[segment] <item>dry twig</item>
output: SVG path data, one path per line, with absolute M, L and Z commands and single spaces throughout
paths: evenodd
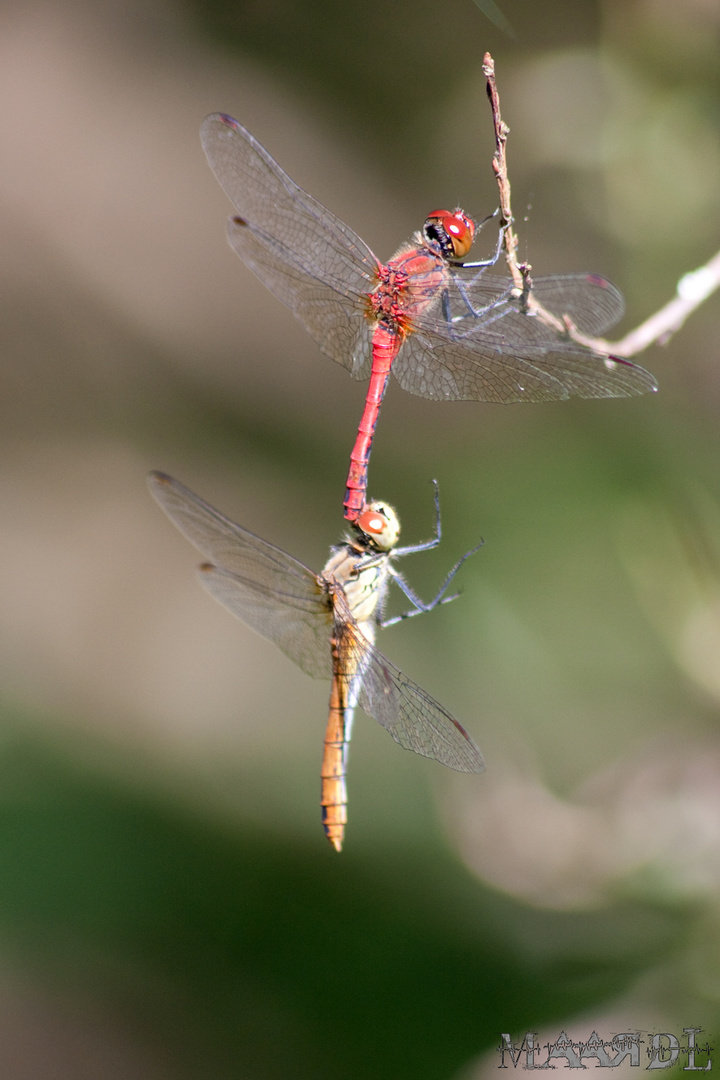
M 600 354 L 627 357 L 635 355 L 655 342 L 665 344 L 704 300 L 720 287 L 720 252 L 702 267 L 683 276 L 678 283 L 676 296 L 647 320 L 620 340 L 612 343 L 600 338 L 590 338 L 580 333 L 568 315 L 559 318 L 541 305 L 532 294 L 531 265 L 517 262 L 518 239 L 513 227 L 510 185 L 507 168 L 506 146 L 509 129 L 502 119 L 492 56 L 486 52 L 483 61 L 483 72 L 487 81 L 487 91 L 491 106 L 496 144 L 493 167 L 500 193 L 500 226 L 503 231 L 503 246 L 509 271 L 525 307 L 532 312 L 547 325 L 565 337 Z

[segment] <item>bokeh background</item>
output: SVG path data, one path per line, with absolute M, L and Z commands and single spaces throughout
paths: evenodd
M 318 772 L 328 693 L 212 602 L 193 580 L 197 557 L 147 496 L 147 469 L 166 469 L 241 523 L 319 569 L 342 530 L 340 498 L 364 389 L 328 359 L 224 244 L 229 205 L 205 162 L 197 135 L 203 115 L 220 108 L 247 124 L 295 179 L 349 222 L 384 260 L 440 204 L 461 205 L 478 217 L 494 210 L 493 139 L 480 62 L 486 49 L 496 57 L 522 254 L 539 274 L 589 270 L 610 276 L 627 294 L 625 332 L 671 297 L 679 277 L 714 254 L 720 231 L 718 4 L 712 0 L 497 0 L 513 37 L 469 0 L 334 3 L 330 0 L 74 0 L 4 2 L 0 11 L 1 250 L 0 481 L 0 1073 L 15 1080 L 67 1078 L 489 1078 L 498 1066 L 501 1032 L 549 1039 L 704 1028 L 698 1042 L 720 1037 L 720 304 L 712 298 L 674 339 L 640 358 L 661 384 L 652 398 L 521 407 L 426 403 L 390 386 L 374 445 L 370 491 L 398 506 L 407 543 L 432 532 L 432 477 L 441 483 L 444 545 L 403 568 L 419 592 L 430 596 L 451 563 L 483 537 L 486 546 L 464 567 L 459 601 L 385 633 L 381 648 L 467 724 L 489 760 L 484 777 L 461 777 L 398 749 L 372 721 L 358 719 L 350 765 L 350 826 L 342 857 L 329 850 L 319 825 Z

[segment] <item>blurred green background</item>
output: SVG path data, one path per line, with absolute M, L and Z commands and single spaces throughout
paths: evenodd
M 444 545 L 402 568 L 425 597 L 481 535 L 486 545 L 463 569 L 461 600 L 382 635 L 381 649 L 465 722 L 489 760 L 484 777 L 461 777 L 401 750 L 373 723 L 359 716 L 351 758 L 347 849 L 338 858 L 321 835 L 318 773 L 328 692 L 213 604 L 193 580 L 197 557 L 148 498 L 143 479 L 149 467 L 169 471 L 239 522 L 318 569 L 341 532 L 344 476 L 365 388 L 332 363 L 224 244 L 229 205 L 202 157 L 197 130 L 206 112 L 226 110 L 250 128 L 296 180 L 350 223 L 385 260 L 436 205 L 461 205 L 478 218 L 494 210 L 493 138 L 481 69 L 483 52 L 495 55 L 522 254 L 538 274 L 589 270 L 610 276 L 628 297 L 624 333 L 670 298 L 680 277 L 718 249 L 720 182 L 717 4 L 692 0 L 497 0 L 515 36 L 500 31 L 471 0 L 346 4 L 317 0 L 184 4 L 173 0 L 7 3 L 0 9 L 2 309 L 0 500 L 2 717 L 0 732 L 0 1075 L 25 1078 L 484 1078 L 495 1074 L 501 1032 L 539 1031 L 539 1039 L 703 1027 L 710 1042 L 720 1034 L 720 427 L 719 305 L 713 297 L 672 341 L 639 357 L 661 383 L 655 397 L 513 408 L 425 402 L 390 386 L 374 444 L 370 492 L 398 506 L 406 544 L 432 532 L 432 477 L 442 490 Z

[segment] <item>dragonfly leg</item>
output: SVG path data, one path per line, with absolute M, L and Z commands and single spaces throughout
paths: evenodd
M 468 263 L 456 264 L 464 269 L 472 269 L 477 268 L 478 272 L 470 281 L 462 281 L 458 276 L 454 277 L 454 286 L 466 309 L 465 313 L 453 315 L 451 311 L 449 294 L 447 290 L 443 292 L 442 301 L 443 314 L 447 323 L 454 327 L 468 319 L 475 320 L 482 318 L 484 329 L 507 314 L 507 307 L 515 300 L 513 282 L 509 282 L 507 288 L 491 303 L 476 309 L 470 298 L 469 292 L 487 267 L 495 265 L 499 259 L 507 226 L 506 224 L 499 231 L 498 241 L 494 255 L 485 260 Z M 477 324 L 471 325 L 471 332 L 477 331 Z M 453 336 L 459 338 L 464 335 L 458 334 Z
M 453 340 L 459 340 L 467 333 L 475 333 L 478 329 L 478 320 L 482 320 L 481 327 L 486 329 L 507 314 L 508 310 L 517 310 L 519 298 L 513 282 L 509 281 L 506 287 L 492 302 L 480 307 L 475 307 L 470 299 L 469 291 L 483 272 L 482 268 L 471 281 L 465 282 L 456 276 L 453 281 L 454 291 L 462 302 L 466 310 L 458 314 L 452 314 L 450 292 L 445 288 L 442 293 L 441 304 L 443 316 L 449 328 L 450 335 Z
M 482 269 L 496 265 L 500 257 L 504 241 L 506 231 L 510 223 L 505 223 L 500 227 L 496 249 L 494 254 L 486 260 L 481 260 L 470 262 L 463 262 L 462 265 L 466 268 L 477 268 Z M 499 208 L 493 214 L 484 219 L 480 224 L 481 226 L 486 221 L 498 214 Z
M 414 606 L 411 610 L 383 621 L 380 624 L 381 628 L 385 628 L 422 613 L 428 612 L 440 605 L 453 601 L 459 597 L 459 591 L 446 596 L 447 591 L 459 570 L 467 559 L 483 546 L 484 541 L 482 539 L 476 546 L 465 553 L 451 569 L 439 591 L 433 599 L 427 603 L 422 600 L 407 583 L 401 574 L 391 568 L 391 577 Z
M 439 486 L 437 480 L 433 480 L 434 490 L 434 501 L 436 522 L 435 523 L 435 536 L 430 540 L 418 544 L 401 547 L 396 548 L 393 553 L 394 557 L 400 557 L 414 553 L 433 549 L 439 545 L 441 541 L 441 519 L 439 493 Z
M 468 284 L 457 280 L 454 284 L 458 294 L 467 309 L 464 314 L 452 315 L 450 307 L 450 298 L 448 293 L 443 293 L 443 314 L 451 329 L 451 335 L 455 340 L 459 340 L 467 333 L 477 332 L 478 326 L 476 320 L 482 319 L 482 328 L 486 329 L 506 315 L 509 310 L 517 310 L 517 298 L 514 294 L 514 287 L 511 283 L 502 294 L 490 304 L 480 308 L 475 308 L 472 303 L 467 292 Z M 464 329 L 469 323 L 469 329 Z
M 464 561 L 482 545 L 482 541 L 475 548 L 465 554 L 450 571 L 437 595 L 428 603 L 424 602 L 407 583 L 403 576 L 391 567 L 390 572 L 393 579 L 413 605 L 412 610 L 379 623 L 381 627 L 386 627 L 400 621 L 431 610 L 438 605 L 457 598 L 458 593 L 449 596 L 445 594 Z M 439 489 L 438 481 L 433 479 L 435 514 L 435 536 L 430 540 L 418 544 L 397 548 L 394 553 L 395 556 L 402 556 L 433 549 L 440 544 L 442 535 Z

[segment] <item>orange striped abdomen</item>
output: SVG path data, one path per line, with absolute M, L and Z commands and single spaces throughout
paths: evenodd
M 328 839 L 338 852 L 342 850 L 347 814 L 346 771 L 348 747 L 350 734 L 349 727 L 352 720 L 352 709 L 348 709 L 345 701 L 348 682 L 334 673 L 331 691 L 329 715 L 325 736 L 321 776 L 321 801 L 323 826 Z

